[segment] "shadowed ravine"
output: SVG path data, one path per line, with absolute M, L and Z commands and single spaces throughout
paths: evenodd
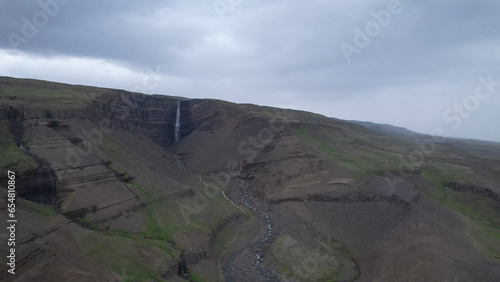
M 9 112 L 9 117 L 11 120 L 10 130 L 15 139 L 15 143 L 23 153 L 32 159 L 38 166 L 37 170 L 32 173 L 34 175 L 27 175 L 25 179 L 28 185 L 23 185 L 25 189 L 18 191 L 19 196 L 31 201 L 46 205 L 56 205 L 57 201 L 56 192 L 56 177 L 50 167 L 45 160 L 30 152 L 23 143 L 24 128 L 21 121 L 18 120 L 16 112 L 11 108 Z
M 259 218 L 261 218 L 266 227 L 266 233 L 259 239 L 255 242 L 239 250 L 228 258 L 222 268 L 224 275 L 225 281 L 234 281 L 231 274 L 231 267 L 233 260 L 243 253 L 245 250 L 250 249 L 249 250 L 255 258 L 253 264 L 261 276 L 265 278 L 268 281 L 278 281 L 277 275 L 269 269 L 262 266 L 263 262 L 261 255 L 263 251 L 264 244 L 268 242 L 273 233 L 272 223 L 268 212 L 260 209 L 250 204 L 248 199 L 249 197 L 248 189 L 250 185 L 248 182 L 242 182 L 241 186 L 241 190 L 243 194 L 241 202 Z M 202 176 L 198 175 L 199 180 L 206 186 L 217 189 L 230 204 L 244 213 L 244 210 L 235 204 L 225 195 L 224 191 L 215 186 L 211 185 L 203 180 Z M 187 173 L 193 173 L 187 169 L 180 156 L 177 156 L 176 162 L 177 168 Z

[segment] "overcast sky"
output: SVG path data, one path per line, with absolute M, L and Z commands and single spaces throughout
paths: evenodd
M 115 88 L 150 93 L 200 98 L 214 98 L 237 102 L 306 110 L 337 118 L 362 120 L 403 126 L 422 133 L 431 133 L 439 127 L 449 136 L 500 141 L 500 1 L 485 1 L 337 0 L 195 0 L 159 1 L 97 0 L 0 0 L 0 75 Z

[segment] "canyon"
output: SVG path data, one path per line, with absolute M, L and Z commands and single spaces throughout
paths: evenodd
M 7 170 L 17 173 L 17 270 L 15 276 L 8 273 L 4 255 L 0 259 L 0 279 L 7 281 L 163 281 L 498 281 L 500 277 L 500 144 L 486 141 L 449 139 L 434 144 L 433 150 L 417 161 L 410 157 L 418 148 L 418 141 L 432 140 L 432 136 L 332 118 L 306 112 L 215 100 L 139 94 L 120 90 L 5 77 L 0 77 L 0 148 L 2 155 L 0 166 L 0 222 L 7 223 Z M 3 227 L 0 254 L 8 254 Z

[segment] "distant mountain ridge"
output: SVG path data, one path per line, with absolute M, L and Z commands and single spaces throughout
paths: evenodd
M 418 133 L 410 130 L 404 127 L 400 127 L 388 124 L 383 124 L 366 121 L 348 120 L 346 121 L 357 124 L 373 130 L 383 134 L 400 136 L 401 137 L 413 137 L 417 135 L 423 135 L 420 133 Z

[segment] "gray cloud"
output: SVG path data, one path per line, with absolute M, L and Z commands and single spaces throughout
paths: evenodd
M 235 101 L 304 109 L 340 118 L 369 120 L 403 126 L 428 133 L 435 127 L 450 126 L 441 118 L 448 108 L 474 94 L 477 78 L 491 74 L 500 82 L 500 1 L 412 1 L 408 0 L 334 1 L 254 1 L 244 0 L 225 12 L 221 21 L 213 3 L 229 3 L 225 0 L 189 1 L 97 1 L 51 0 L 31 1 L 0 1 L 0 75 L 40 78 L 65 82 L 131 89 L 140 84 L 148 69 L 158 69 L 163 82 L 145 92 L 196 97 L 211 97 Z M 499 131 L 500 115 L 495 109 L 500 105 L 500 89 L 465 121 L 460 129 L 449 131 L 449 135 L 500 141 Z M 356 26 L 362 30 L 374 19 L 372 11 L 378 13 L 394 3 L 401 9 L 364 47 L 347 62 L 339 45 L 344 42 L 355 46 Z M 24 18 L 33 24 L 44 17 L 32 17 L 45 11 L 39 3 L 57 3 L 58 8 L 30 39 L 23 35 Z M 15 52 L 11 42 L 12 34 L 24 37 L 28 42 L 20 43 Z M 60 62 L 74 59 L 74 67 Z

